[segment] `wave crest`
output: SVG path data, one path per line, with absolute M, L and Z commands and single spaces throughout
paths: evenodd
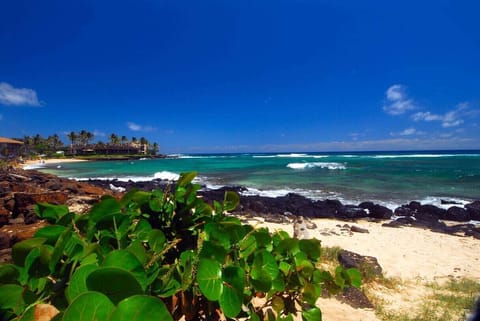
M 287 164 L 287 167 L 293 169 L 304 169 L 313 168 L 317 167 L 324 168 L 331 170 L 335 170 L 339 169 L 342 170 L 347 168 L 344 164 L 333 162 L 312 162 L 310 163 L 291 163 Z

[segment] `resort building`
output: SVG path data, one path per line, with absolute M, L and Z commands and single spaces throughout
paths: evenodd
M 20 156 L 20 150 L 24 143 L 20 141 L 15 140 L 3 137 L 0 137 L 0 158 L 5 159 L 15 158 L 19 156 Z

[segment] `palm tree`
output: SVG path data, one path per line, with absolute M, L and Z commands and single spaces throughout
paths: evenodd
M 77 134 L 73 131 L 71 131 L 68 135 L 67 133 L 67 138 L 70 140 L 71 144 L 71 152 L 74 157 L 76 152 L 75 148 L 76 142 L 78 138 Z
M 128 140 L 128 139 L 124 134 L 121 138 L 121 141 L 122 145 L 125 145 Z
M 113 132 L 110 136 L 110 143 L 113 145 L 118 145 L 119 143 L 119 139 L 118 135 L 117 135 L 114 133 Z
M 89 143 L 94 139 L 95 135 L 93 133 L 89 132 L 87 132 L 86 135 L 87 144 L 91 144 Z
M 153 155 L 157 155 L 160 149 L 158 143 L 154 142 L 152 148 L 153 146 Z
M 145 137 L 141 137 L 140 140 L 141 150 L 142 148 L 141 152 L 144 154 L 146 154 L 147 153 L 148 141 Z
M 50 149 L 56 152 L 58 148 L 59 147 L 63 146 L 63 142 L 62 142 L 57 134 L 55 134 L 53 135 L 48 137 L 47 140 L 48 145 L 49 149 Z

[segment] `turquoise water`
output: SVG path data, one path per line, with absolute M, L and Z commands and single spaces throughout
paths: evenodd
M 175 158 L 148 160 L 68 163 L 41 169 L 63 177 L 84 179 L 89 178 L 113 178 L 138 181 L 159 178 L 175 178 L 180 172 L 197 171 L 199 176 L 199 182 L 210 187 L 218 187 L 226 185 L 240 185 L 248 188 L 247 194 L 256 194 L 274 196 L 284 195 L 289 192 L 295 192 L 316 199 L 334 198 L 355 203 L 367 200 L 375 201 L 394 206 L 413 200 L 434 203 L 442 199 L 469 201 L 480 198 L 480 151 L 457 152 L 428 152 L 415 152 L 339 153 L 278 154 L 233 154 L 211 155 L 179 155 Z

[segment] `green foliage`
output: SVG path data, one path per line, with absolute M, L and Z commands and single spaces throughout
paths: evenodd
M 6 320 L 27 318 L 36 303 L 50 303 L 61 311 L 60 319 L 67 321 L 80 320 L 178 320 L 183 318 L 187 321 L 200 319 L 217 320 L 223 316 L 229 319 L 242 317 L 251 320 L 293 320 L 293 316 L 300 310 L 305 321 L 321 320 L 321 310 L 315 306 L 323 288 L 336 292 L 349 285 L 360 286 L 359 271 L 337 268 L 334 275 L 316 268 L 321 259 L 321 248 L 319 240 L 299 240 L 282 231 L 271 233 L 265 228 L 256 229 L 227 214 L 236 208 L 240 200 L 238 194 L 226 192 L 223 203 L 215 202 L 212 207 L 196 195 L 200 186 L 193 183 L 196 173 L 186 173 L 181 176 L 175 187 L 151 192 L 133 191 L 126 194 L 120 201 L 106 196 L 85 215 L 71 214 L 65 206 L 38 204 L 36 208 L 38 216 L 47 220 L 52 224 L 39 230 L 33 238 L 16 244 L 11 251 L 15 264 L 0 265 L 0 312 L 7 316 Z M 253 299 L 258 296 L 265 297 L 261 306 Z

